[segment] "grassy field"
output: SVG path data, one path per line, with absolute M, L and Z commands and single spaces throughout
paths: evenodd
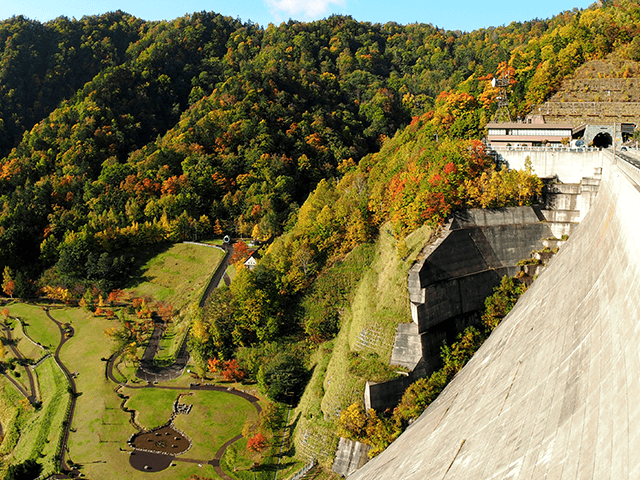
M 131 295 L 138 297 L 149 297 L 156 301 L 166 302 L 172 305 L 176 314 L 161 342 L 156 360 L 160 366 L 172 363 L 188 331 L 189 325 L 189 306 L 197 304 L 211 277 L 222 260 L 225 254 L 222 250 L 201 245 L 180 243 L 158 251 L 141 266 L 139 275 L 128 290 Z
M 38 410 L 34 409 L 6 380 L 2 380 L 3 387 L 0 391 L 0 419 L 3 425 L 4 435 L 0 453 L 11 455 L 4 462 L 18 463 L 30 458 L 37 460 L 43 467 L 43 474 L 51 474 L 57 471 L 56 455 L 58 450 L 62 431 L 62 424 L 66 414 L 69 398 L 65 376 L 55 363 L 54 358 L 50 357 L 38 366 L 35 370 L 39 384 L 42 404 Z
M 179 393 L 185 393 L 175 390 L 166 390 L 160 389 L 147 388 L 136 390 L 129 390 L 125 389 L 123 393 L 131 397 L 126 403 L 126 407 L 138 411 L 137 422 L 143 427 L 148 430 L 165 424 L 170 418 L 172 410 L 172 406 Z
M 19 317 L 24 323 L 26 332 L 32 340 L 50 349 L 54 349 L 60 339 L 60 334 L 58 328 L 54 323 L 50 321 L 42 307 L 37 305 L 21 303 L 16 303 L 9 304 L 8 308 L 12 317 Z
M 42 404 L 41 408 L 33 412 L 22 428 L 20 439 L 13 453 L 15 462 L 22 462 L 30 458 L 36 458 L 43 466 L 43 473 L 48 474 L 54 473 L 57 468 L 55 457 L 60 443 L 62 431 L 62 424 L 65 417 L 69 401 L 69 395 L 67 391 L 67 380 L 63 373 L 56 364 L 53 358 L 49 356 L 36 370 L 40 386 L 40 390 L 42 397 Z
M 30 359 L 37 360 L 44 356 L 47 352 L 47 350 L 31 341 L 27 336 L 21 322 L 13 320 L 12 325 L 13 328 L 11 332 L 12 337 L 16 343 L 17 347 L 24 357 Z
M 237 434 L 241 433 L 244 422 L 248 419 L 254 423 L 257 419 L 257 413 L 253 405 L 240 397 L 223 392 L 207 391 L 198 391 L 192 396 L 181 396 L 181 403 L 193 405 L 190 415 L 178 415 L 175 420 L 174 425 L 190 437 L 193 443 L 192 447 L 185 456 L 191 458 L 206 460 L 212 459 L 215 453 L 224 443 Z
M 184 340 L 190 326 L 188 321 L 183 321 L 181 322 L 170 322 L 167 327 L 161 339 L 158 347 L 158 351 L 153 362 L 159 366 L 164 366 L 172 364 L 175 360 Z
M 152 257 L 141 267 L 139 276 L 129 290 L 133 294 L 137 296 L 149 296 L 158 301 L 166 301 L 173 305 L 177 310 L 181 310 L 189 304 L 198 302 L 201 294 L 207 283 L 224 256 L 224 252 L 219 249 L 198 245 L 180 243 L 174 245 Z

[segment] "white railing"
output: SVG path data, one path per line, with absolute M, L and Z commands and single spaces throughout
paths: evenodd
M 599 148 L 595 147 L 589 147 L 585 146 L 581 147 L 573 146 L 547 146 L 499 146 L 489 146 L 486 148 L 490 151 L 494 151 L 498 152 L 503 151 L 549 151 L 572 152 L 592 152 L 599 151 Z

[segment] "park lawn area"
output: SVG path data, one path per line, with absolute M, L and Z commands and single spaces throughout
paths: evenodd
M 3 437 L 0 443 L 0 455 L 4 456 L 10 453 L 13 449 L 19 437 L 19 429 L 17 428 L 19 423 L 19 415 L 23 410 L 24 398 L 6 378 L 0 376 L 0 421 L 3 427 Z
M 106 360 L 110 355 L 114 344 L 103 334 L 106 328 L 113 326 L 113 322 L 103 317 L 91 316 L 81 308 L 51 311 L 53 317 L 68 320 L 73 326 L 75 334 L 63 347 L 60 354 L 62 361 L 70 371 L 79 373 L 75 380 L 77 389 L 79 393 L 72 425 L 73 430 L 69 439 L 69 460 L 82 465 L 81 471 L 89 478 L 127 478 L 118 472 L 126 465 L 130 471 L 128 478 L 133 478 L 133 469 L 129 467 L 127 454 L 120 451 L 120 447 L 126 447 L 127 438 L 136 431 L 129 423 L 129 415 L 120 409 L 121 400 L 114 391 L 115 385 L 106 379 Z M 97 475 L 93 474 L 96 464 L 105 461 L 112 475 L 104 473 Z
M 141 282 L 129 289 L 132 294 L 138 296 L 148 296 L 157 301 L 165 301 L 171 304 L 177 310 L 181 310 L 189 304 L 198 302 L 201 295 L 209 280 L 224 257 L 224 252 L 219 249 L 199 245 L 180 243 L 171 246 L 146 262 L 141 268 Z
M 26 326 L 26 332 L 32 340 L 53 351 L 60 341 L 60 333 L 58 327 L 47 317 L 46 313 L 41 306 L 22 303 L 12 303 L 9 307 L 11 317 L 18 317 L 23 321 Z
M 179 394 L 188 391 L 173 390 L 157 388 L 145 388 L 143 389 L 127 389 L 124 393 L 130 397 L 126 404 L 126 407 L 137 411 L 137 421 L 143 427 L 149 430 L 164 425 L 170 420 L 173 404 Z
M 142 474 L 130 466 L 127 440 L 137 430 L 129 423 L 130 415 L 120 409 L 121 402 L 129 396 L 135 401 L 135 396 L 140 396 L 138 401 L 156 395 L 159 399 L 150 399 L 154 404 L 153 408 L 146 407 L 138 418 L 146 422 L 163 424 L 169 420 L 173 402 L 181 390 L 119 388 L 118 392 L 125 397 L 119 398 L 115 385 L 106 379 L 106 362 L 100 359 L 110 357 L 112 345 L 103 332 L 114 323 L 102 317 L 92 317 L 79 308 L 51 311 L 55 319 L 66 317 L 75 329 L 75 335 L 66 343 L 61 352 L 61 358 L 69 370 L 79 372 L 76 382 L 79 395 L 77 402 L 69 443 L 70 454 L 67 459 L 81 465 L 81 470 L 87 478 L 108 480 L 116 478 L 126 480 L 138 480 Z M 183 396 L 181 402 L 195 404 L 190 415 L 179 415 L 175 424 L 194 441 L 194 446 L 184 457 L 211 460 L 220 446 L 234 436 L 240 433 L 245 419 L 251 414 L 254 421 L 257 417 L 255 409 L 249 402 L 227 393 L 211 392 L 196 392 L 195 396 Z M 194 474 L 218 479 L 212 466 L 175 462 L 175 466 L 153 474 L 155 480 L 185 479 Z M 173 385 L 187 385 L 194 380 L 185 374 L 181 379 L 169 382 Z M 221 412 L 205 411 L 207 409 L 217 410 Z
M 173 322 L 169 322 L 159 344 L 158 350 L 154 359 L 155 363 L 160 366 L 164 366 L 173 363 L 183 343 L 189 327 L 189 322 L 183 321 L 179 323 Z
M 276 469 L 278 473 L 277 477 L 285 479 L 289 478 L 304 467 L 305 463 L 295 457 L 295 451 L 291 448 L 291 439 L 288 434 L 281 453 L 283 429 L 281 429 L 272 437 L 268 439 L 266 448 L 260 453 L 252 452 L 247 449 L 247 439 L 243 438 L 228 448 L 222 458 L 221 465 L 224 471 L 229 475 L 240 480 L 270 480 L 275 478 Z M 253 465 L 256 463 L 261 463 L 254 469 Z M 288 425 L 287 430 L 293 427 Z
M 16 344 L 16 346 L 20 352 L 25 358 L 32 359 L 36 361 L 41 358 L 47 353 L 44 348 L 33 343 L 25 334 L 21 322 L 14 320 L 12 322 L 12 328 L 11 335 Z M 10 348 L 6 348 L 8 356 L 11 352 Z
M 142 385 L 147 383 L 136 376 L 138 368 L 137 362 L 129 361 L 125 360 L 121 354 L 116 360 L 114 366 L 113 373 L 116 379 L 122 383 L 127 383 L 130 385 Z M 140 347 L 137 351 L 137 357 L 140 358 L 144 352 L 144 348 Z
M 182 396 L 180 402 L 193 405 L 189 415 L 177 415 L 174 421 L 174 425 L 192 440 L 192 446 L 185 456 L 206 461 L 212 460 L 216 452 L 224 443 L 242 432 L 243 425 L 248 418 L 252 422 L 257 421 L 258 415 L 254 406 L 249 402 L 241 397 L 224 392 L 212 391 L 195 391 L 193 396 Z

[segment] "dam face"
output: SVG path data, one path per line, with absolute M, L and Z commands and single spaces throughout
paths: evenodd
M 436 400 L 389 448 L 352 475 L 350 479 L 613 479 L 640 479 L 640 186 L 640 171 L 624 163 L 611 164 L 611 153 L 603 152 L 602 180 L 597 198 L 591 210 L 553 260 L 473 358 Z

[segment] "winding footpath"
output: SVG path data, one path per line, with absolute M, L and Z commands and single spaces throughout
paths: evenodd
M 55 361 L 66 376 L 70 387 L 70 403 L 62 438 L 60 446 L 60 456 L 59 460 L 62 471 L 70 471 L 71 477 L 63 476 L 57 476 L 57 478 L 72 478 L 80 475 L 80 471 L 69 468 L 66 459 L 66 454 L 68 450 L 68 441 L 77 399 L 77 391 L 74 377 L 60 359 L 59 355 L 62 347 L 75 333 L 72 327 L 69 324 L 66 328 L 63 324 L 52 317 L 50 311 L 49 307 L 45 307 L 45 311 L 48 318 L 56 324 L 60 332 L 60 342 L 57 347 L 54 356 Z

